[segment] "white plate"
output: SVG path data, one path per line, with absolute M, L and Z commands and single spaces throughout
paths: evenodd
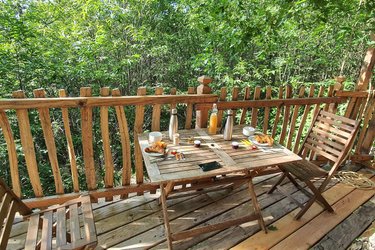
M 150 153 L 145 151 L 146 147 L 143 151 L 144 151 L 144 153 L 152 157 L 161 157 L 165 155 L 161 153 Z
M 268 147 L 271 146 L 267 143 L 259 143 L 255 140 L 254 136 L 250 136 L 248 139 L 257 146 L 264 147 Z

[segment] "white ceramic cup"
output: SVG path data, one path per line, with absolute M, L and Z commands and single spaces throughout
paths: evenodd
M 194 146 L 196 147 L 200 147 L 201 145 L 201 141 L 199 140 L 194 140 Z
M 149 135 L 149 143 L 151 143 L 158 142 L 162 140 L 162 133 L 160 132 L 150 132 Z
M 243 133 L 245 136 L 249 136 L 254 134 L 255 132 L 255 128 L 251 127 L 244 127 L 243 129 Z
M 233 150 L 234 149 L 238 149 L 239 147 L 239 143 L 235 141 L 231 143 L 232 145 Z

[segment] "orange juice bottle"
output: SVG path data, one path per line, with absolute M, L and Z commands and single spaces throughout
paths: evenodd
M 210 134 L 216 134 L 217 130 L 217 111 L 218 113 L 217 105 L 215 104 L 213 104 L 213 106 L 209 121 L 209 125 L 208 132 Z

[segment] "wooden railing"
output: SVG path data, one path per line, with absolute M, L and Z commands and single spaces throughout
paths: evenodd
M 73 192 L 88 190 L 92 191 L 98 189 L 98 183 L 104 182 L 104 187 L 109 189 L 115 186 L 114 181 L 115 165 L 122 165 L 121 170 L 116 172 L 121 174 L 121 186 L 126 186 L 130 189 L 121 192 L 124 198 L 128 192 L 142 192 L 153 188 L 149 186 L 140 186 L 144 181 L 142 159 L 137 142 L 136 136 L 143 131 L 145 120 L 145 109 L 148 105 L 152 108 L 151 117 L 151 130 L 160 130 L 161 111 L 163 106 L 174 107 L 179 103 L 179 109 L 184 113 L 185 121 L 184 128 L 191 128 L 193 116 L 193 107 L 195 103 L 215 102 L 218 98 L 214 95 L 195 95 L 193 88 L 189 89 L 190 94 L 182 95 L 161 95 L 162 89 L 157 87 L 154 95 L 142 96 L 146 94 L 146 88 L 139 88 L 137 96 L 122 96 L 117 88 L 111 91 L 107 88 L 102 88 L 99 97 L 92 97 L 91 88 L 81 88 L 80 97 L 68 97 L 65 90 L 59 90 L 60 98 L 47 98 L 44 91 L 40 89 L 34 91 L 35 98 L 25 98 L 25 94 L 21 91 L 14 92 L 13 97 L 18 99 L 0 99 L 0 123 L 8 151 L 10 176 L 13 189 L 18 196 L 23 196 L 20 179 L 24 180 L 28 177 L 35 197 L 43 197 L 46 187 L 42 187 L 40 167 L 38 163 L 43 160 L 37 158 L 35 143 L 37 136 L 44 139 L 45 149 L 39 148 L 43 143 L 39 142 L 38 150 L 46 150 L 55 188 L 54 194 L 64 194 L 64 183 L 72 181 Z M 63 160 L 60 155 L 69 156 L 71 180 L 63 180 L 59 160 Z M 65 148 L 57 144 L 56 137 L 56 131 L 64 131 L 67 152 L 57 152 L 57 148 Z M 98 157 L 94 155 L 93 143 L 101 141 L 102 147 L 103 166 L 98 166 Z M 119 152 L 114 152 L 111 148 L 111 140 L 118 139 L 110 132 L 117 132 L 121 146 Z M 132 169 L 132 148 L 131 137 L 134 141 L 134 160 L 136 184 L 131 185 Z M 109 200 L 115 194 L 107 191 L 95 192 L 94 197 L 105 197 Z M 19 171 L 20 161 L 23 155 L 27 173 Z M 32 134 L 38 124 L 44 135 Z M 125 112 L 126 106 L 132 106 L 136 111 L 131 114 Z M 100 138 L 94 138 L 93 133 L 95 128 L 100 130 Z M 18 138 L 22 146 L 22 153 L 17 153 Z M 102 180 L 97 171 L 104 167 L 104 177 Z M 72 119 L 79 119 L 80 129 L 72 123 Z M 114 163 L 113 158 L 114 153 L 122 164 Z M 16 112 L 17 126 L 11 123 L 15 118 L 12 112 Z M 84 170 L 84 178 L 79 178 L 79 169 Z M 55 202 L 66 198 L 59 196 L 54 198 Z M 129 116 L 133 117 L 131 123 L 134 128 L 129 127 Z M 62 121 L 61 127 L 57 126 L 56 121 Z M 76 158 L 83 158 L 83 162 L 78 163 Z M 40 126 L 34 117 L 38 114 Z M 66 199 L 76 197 L 69 195 Z M 172 89 L 172 93 L 176 91 Z
M 139 88 L 136 96 L 121 96 L 119 89 L 100 88 L 100 96 L 92 96 L 91 88 L 81 88 L 80 97 L 68 97 L 65 90 L 59 90 L 59 97 L 47 97 L 43 89 L 34 90 L 34 98 L 26 98 L 22 91 L 13 92 L 14 99 L 0 99 L 0 125 L 7 147 L 10 178 L 13 189 L 18 196 L 23 197 L 26 180 L 30 181 L 35 198 L 25 201 L 31 207 L 39 207 L 61 202 L 78 196 L 80 191 L 88 190 L 94 199 L 104 197 L 110 201 L 114 195 L 120 195 L 125 199 L 129 193 L 142 194 L 145 190 L 154 191 L 157 187 L 144 181 L 142 156 L 137 141 L 137 135 L 145 130 L 166 130 L 170 109 L 177 107 L 180 120 L 180 129 L 191 129 L 196 119 L 195 127 L 205 127 L 212 104 L 218 101 L 219 115 L 219 125 L 224 118 L 223 111 L 227 109 L 236 109 L 238 123 L 247 123 L 277 138 L 279 142 L 296 152 L 300 141 L 309 126 L 310 119 L 321 107 L 332 112 L 338 111 L 348 116 L 364 117 L 364 127 L 359 136 L 359 142 L 363 141 L 374 118 L 374 106 L 373 97 L 369 98 L 367 93 L 343 92 L 341 82 L 326 88 L 312 85 L 307 88 L 303 86 L 294 92 L 290 85 L 275 89 L 269 86 L 263 90 L 259 87 L 242 89 L 235 87 L 231 92 L 231 98 L 227 98 L 228 89 L 222 88 L 219 95 L 205 94 L 211 91 L 208 86 L 209 82 L 203 79 L 195 95 L 195 88 L 189 88 L 187 94 L 176 94 L 176 89 L 170 90 L 169 94 L 164 94 L 162 88 L 156 88 L 153 95 L 146 95 L 146 88 Z M 42 184 L 41 162 L 48 162 L 47 166 L 52 174 L 47 183 L 54 183 L 54 188 L 48 198 L 44 198 L 47 187 Z M 25 163 L 27 171 L 19 171 Z M 100 144 L 101 151 L 92 145 Z M 356 98 L 355 103 L 351 105 L 352 98 Z M 72 183 L 70 189 L 66 183 Z M 133 174 L 135 180 L 131 182 Z M 114 180 L 121 180 L 119 184 Z M 47 154 L 41 155 L 45 150 Z M 356 152 L 360 152 L 357 146 Z

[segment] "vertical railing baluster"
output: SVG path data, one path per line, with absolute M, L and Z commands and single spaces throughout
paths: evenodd
M 122 185 L 125 186 L 130 184 L 131 178 L 131 152 L 130 143 L 129 130 L 127 121 L 125 111 L 123 106 L 117 105 L 119 106 L 115 106 L 116 115 L 119 127 L 120 136 L 122 148 L 123 165 L 122 172 Z M 113 97 L 117 97 L 121 96 L 120 90 L 118 89 L 113 89 L 112 91 L 112 95 Z M 124 195 L 122 195 L 122 199 L 128 197 L 128 194 Z
M 25 157 L 26 165 L 30 179 L 31 184 L 33 188 L 34 193 L 36 197 L 43 197 L 43 192 L 39 175 L 38 166 L 36 159 L 34 144 L 33 135 L 32 137 L 30 123 L 27 109 L 17 109 L 16 112 L 21 140 L 22 147 Z M 23 91 L 16 91 L 12 93 L 14 98 L 25 98 L 25 95 Z
M 55 189 L 57 194 L 64 194 L 64 189 L 61 177 L 60 170 L 57 158 L 57 153 L 55 141 L 49 112 L 49 108 L 39 108 L 38 111 L 45 142 L 47 149 L 49 158 L 54 179 L 55 185 Z M 46 96 L 44 89 L 35 89 L 34 92 L 34 97 L 39 98 L 45 98 Z
M 9 162 L 10 171 L 12 183 L 12 188 L 15 194 L 20 198 L 22 194 L 20 180 L 17 155 L 16 146 L 11 128 L 6 114 L 4 110 L 0 110 L 0 126 L 2 130 L 7 146 Z
M 267 134 L 268 130 L 269 122 L 270 111 L 270 107 L 265 107 L 264 114 L 263 132 L 265 134 Z M 272 88 L 271 86 L 267 86 L 266 89 L 266 94 L 265 99 L 270 101 L 272 92 Z
M 114 166 L 113 162 L 111 149 L 110 145 L 109 126 L 108 113 L 109 107 L 107 106 L 101 106 L 100 109 L 100 126 L 103 145 L 103 150 L 105 170 L 104 183 L 106 188 L 111 188 L 115 185 L 113 185 L 114 179 Z M 110 88 L 108 87 L 102 87 L 100 90 L 100 96 L 103 97 L 108 97 L 110 94 Z M 112 201 L 114 197 L 105 197 L 106 201 Z
M 291 149 L 292 142 L 298 116 L 299 116 L 299 110 L 301 105 L 297 105 L 299 104 L 295 105 L 294 106 L 292 117 L 290 123 L 288 135 L 287 144 L 287 148 L 290 149 Z M 298 97 L 301 98 L 303 98 L 305 93 L 305 86 L 302 85 L 300 88 Z
M 69 117 L 68 108 L 61 108 L 63 121 L 64 128 L 67 144 L 68 153 L 69 157 L 71 172 L 72 176 L 73 188 L 74 192 L 79 192 L 79 182 L 77 165 L 76 161 L 76 157 L 74 149 L 73 141 L 71 133 Z M 67 95 L 65 90 L 60 88 L 59 93 L 59 97 L 64 99 Z

